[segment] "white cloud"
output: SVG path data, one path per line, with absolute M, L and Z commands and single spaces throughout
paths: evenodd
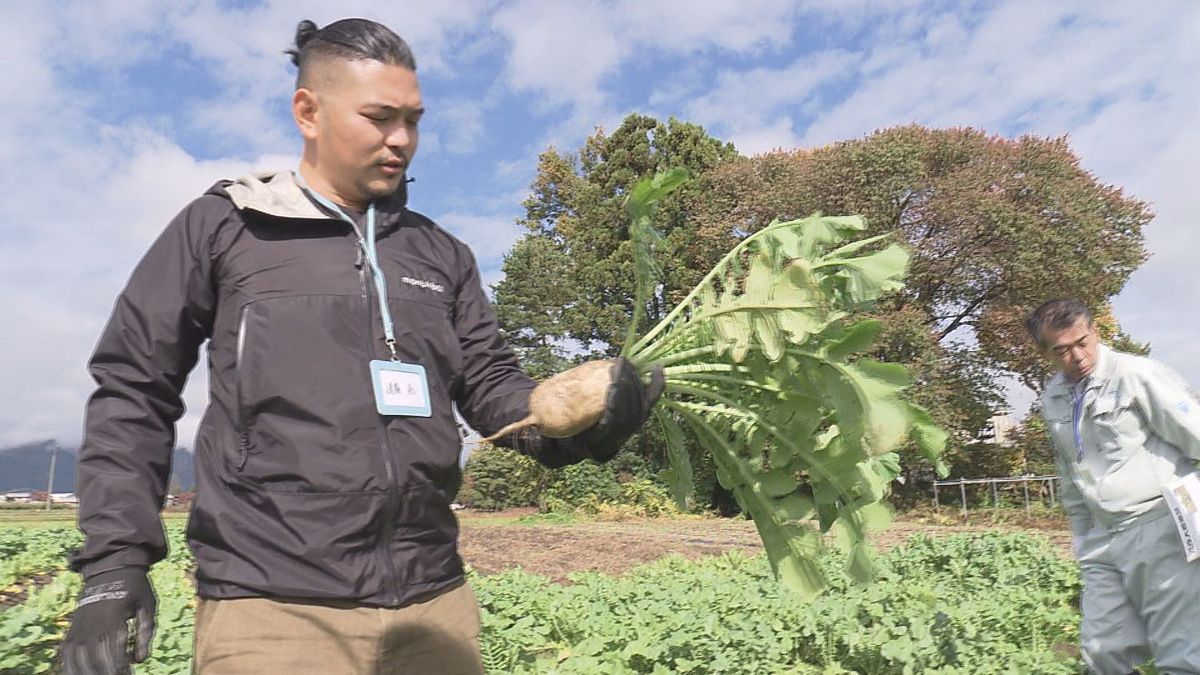
M 853 75 L 860 57 L 842 50 L 831 50 L 801 57 L 781 68 L 757 68 L 745 70 L 721 70 L 708 93 L 697 96 L 679 90 L 676 95 L 683 101 L 687 119 L 698 122 L 720 137 L 732 140 L 742 154 L 752 155 L 778 148 L 798 146 L 799 140 L 792 120 L 812 110 L 822 99 L 824 89 L 836 84 Z M 656 98 L 663 99 L 668 95 L 660 91 Z
M 1194 125 L 1179 130 L 1177 118 L 1172 126 L 1180 131 L 1169 146 L 1150 156 L 1152 163 L 1129 175 L 1124 181 L 1134 195 L 1149 200 L 1157 212 L 1157 217 L 1146 229 L 1148 247 L 1153 256 L 1132 278 L 1114 304 L 1117 316 L 1126 330 L 1137 339 L 1151 342 L 1153 355 L 1179 370 L 1195 389 L 1200 390 L 1200 362 L 1196 358 L 1196 340 L 1200 330 L 1200 276 L 1195 257 L 1200 249 L 1200 194 L 1195 187 L 1195 162 L 1200 153 L 1200 130 Z M 1197 99 L 1192 105 L 1193 112 L 1200 103 Z
M 499 265 L 503 256 L 522 233 L 523 229 L 514 219 L 501 216 L 484 216 L 466 213 L 450 212 L 441 215 L 435 219 L 440 225 L 468 244 L 478 260 L 480 267 L 490 267 Z
M 568 3 L 558 3 L 547 0 L 519 0 L 494 13 L 491 24 L 510 44 L 504 79 L 515 90 L 535 95 L 526 105 L 540 116 L 554 117 L 518 157 L 508 162 L 529 163 L 548 147 L 575 148 L 599 127 L 612 132 L 637 103 L 617 102 L 613 92 L 625 70 L 640 68 L 656 58 L 706 54 L 701 66 L 672 72 L 663 78 L 664 84 L 651 95 L 650 105 L 659 108 L 678 103 L 704 81 L 710 63 L 725 63 L 722 56 L 759 54 L 782 49 L 793 35 L 798 7 L 783 0 L 715 1 L 682 7 L 666 0 Z M 758 113 L 759 104 L 735 99 L 736 93 L 724 98 L 738 110 L 720 114 L 719 120 L 730 120 L 729 136 L 756 150 L 792 144 L 796 138 L 787 120 L 777 114 Z M 749 86 L 735 86 L 737 92 L 769 95 L 780 86 L 791 91 L 793 72 L 757 92 Z M 737 85 L 739 73 L 730 70 L 726 78 Z M 796 86 L 812 81 L 805 73 Z
M 495 168 L 495 175 L 501 178 L 524 177 L 530 175 L 530 163 L 524 159 L 515 159 L 511 160 L 505 160 L 497 162 Z
M 184 205 L 201 194 L 221 178 L 233 179 L 253 170 L 292 168 L 298 165 L 299 155 L 266 155 L 249 162 L 238 160 L 197 160 L 170 140 L 156 135 L 145 134 L 137 138 L 131 152 L 111 173 L 106 181 L 97 186 L 101 192 L 99 206 L 113 222 L 122 224 L 125 234 L 142 246 L 159 233 L 167 221 L 182 209 Z
M 260 94 L 240 96 L 222 100 L 198 102 L 187 114 L 190 119 L 192 132 L 204 137 L 211 150 L 220 150 L 221 154 L 266 153 L 285 152 L 299 143 L 299 133 L 291 119 L 290 112 L 286 105 L 287 97 L 281 91 L 277 96 L 267 97 Z
M 466 154 L 474 150 L 485 134 L 484 117 L 488 104 L 476 99 L 458 99 L 444 102 L 437 110 L 434 123 L 441 129 L 446 129 L 446 134 L 439 133 L 439 149 L 452 154 Z
M 739 153 L 749 156 L 760 154 L 780 149 L 790 149 L 799 146 L 799 138 L 794 129 L 790 117 L 783 115 L 770 122 L 760 122 L 752 126 L 740 125 L 734 127 L 729 131 L 717 135 L 724 139 L 733 142 Z
M 1164 40 L 1177 44 L 1186 39 L 1186 31 L 1173 32 L 1175 17 L 1124 4 L 1125 12 L 1112 5 L 1066 5 L 1058 3 L 1008 2 L 979 17 L 972 30 L 943 16 L 925 15 L 928 29 L 911 35 L 884 30 L 866 56 L 863 82 L 807 130 L 805 142 L 811 145 L 843 139 L 877 127 L 919 120 L 930 125 L 979 125 L 993 130 L 1021 127 L 1040 133 L 1064 134 L 1091 117 L 1095 108 L 1109 101 L 1135 95 L 1165 71 L 1172 71 L 1175 48 L 1161 49 Z M 1131 50 L 1130 44 L 1156 44 L 1157 49 Z
M 858 56 L 842 50 L 832 50 L 802 57 L 782 68 L 758 68 L 742 70 L 721 70 L 711 91 L 705 96 L 695 99 L 687 105 L 688 114 L 701 122 L 720 121 L 735 126 L 738 118 L 762 118 L 784 106 L 793 107 L 820 96 L 822 88 L 843 80 L 856 68 Z
M 551 0 L 519 0 L 495 13 L 492 24 L 511 44 L 506 77 L 515 89 L 535 91 L 547 106 L 568 105 L 589 109 L 604 108 L 607 98 L 603 85 L 619 68 L 638 65 L 632 62 L 669 55 L 692 55 L 714 50 L 737 54 L 754 53 L 781 48 L 792 36 L 797 8 L 785 0 L 716 0 L 684 6 L 667 0 L 635 0 L 562 3 Z
M 627 48 L 614 31 L 611 10 L 597 2 L 562 3 L 551 0 L 519 0 L 497 12 L 492 19 L 494 28 L 509 38 L 511 45 L 506 77 L 517 90 L 537 90 L 552 104 L 572 103 L 579 105 L 595 105 L 601 97 L 598 83 L 620 63 Z
M 791 38 L 796 25 L 793 20 L 799 11 L 796 4 L 788 0 L 712 0 L 682 5 L 672 0 L 623 0 L 614 7 L 612 13 L 621 26 L 620 34 L 639 48 L 655 49 L 670 53 L 691 53 L 710 48 L 715 48 L 736 53 L 754 52 L 779 48 Z
M 51 3 L 36 5 L 38 13 L 51 19 L 55 27 L 56 39 L 44 43 L 43 47 L 57 64 L 70 64 L 106 72 L 110 75 L 119 75 L 122 69 L 151 56 L 162 47 L 163 25 L 169 23 L 172 12 L 170 5 L 152 0 L 96 0 L 87 2 Z
M 7 8 L 9 26 L 16 29 L 6 31 L 5 39 L 0 41 L 0 61 L 6 65 L 0 69 L 0 87 L 7 92 L 21 92 L 6 98 L 4 115 L 0 119 L 0 129 L 11 129 L 19 115 L 27 114 L 43 103 L 55 99 L 53 68 L 43 55 L 46 44 L 52 44 L 54 26 L 46 15 L 36 10 L 37 6 L 26 4 Z
M 20 405 L 0 407 L 0 446 L 49 437 L 74 441 L 82 427 L 83 404 L 92 388 L 84 366 L 116 297 L 138 259 L 172 216 L 221 177 L 235 177 L 257 167 L 295 165 L 295 157 L 263 157 L 256 161 L 197 161 L 169 140 L 142 128 L 112 133 L 80 162 L 78 157 L 49 157 L 52 172 L 84 177 L 88 180 L 60 180 L 6 181 L 0 193 L 5 203 L 31 205 L 36 216 L 3 222 L 0 257 L 5 263 L 0 279 L 0 309 L 9 325 L 21 328 L 6 332 L 0 352 L 26 357 L 0 360 L 0 381 L 30 386 Z M 180 440 L 190 445 L 206 393 L 202 370 L 185 393 L 191 411 L 180 427 Z M 69 170 L 78 161 L 92 171 Z M 32 223 L 18 229 L 17 223 Z

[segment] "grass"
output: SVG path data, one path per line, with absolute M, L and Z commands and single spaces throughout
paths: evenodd
M 508 511 L 492 512 L 468 510 L 456 512 L 457 517 L 461 523 L 468 523 L 473 526 L 503 526 L 519 524 L 532 513 L 536 516 L 536 512 Z
M 14 526 L 19 527 L 38 527 L 71 526 L 76 525 L 77 509 L 69 507 L 56 507 L 46 511 L 43 506 L 28 506 L 0 508 L 0 527 Z M 189 514 L 185 511 L 167 511 L 162 514 L 163 519 L 168 521 L 186 519 Z
M 586 520 L 575 514 L 567 514 L 555 512 L 547 512 L 545 513 L 535 513 L 520 517 L 516 522 L 520 524 L 529 525 L 549 524 L 550 525 L 574 524 Z

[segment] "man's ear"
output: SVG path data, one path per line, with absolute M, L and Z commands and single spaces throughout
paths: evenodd
M 302 87 L 296 90 L 292 98 L 292 106 L 293 118 L 305 140 L 311 141 L 317 138 L 317 119 L 319 112 L 319 101 L 315 91 Z

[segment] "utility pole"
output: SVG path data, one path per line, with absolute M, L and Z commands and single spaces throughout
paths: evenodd
M 48 477 L 46 503 L 45 509 L 50 511 L 52 498 L 54 473 L 58 448 L 58 444 L 56 441 L 51 444 L 51 459 Z

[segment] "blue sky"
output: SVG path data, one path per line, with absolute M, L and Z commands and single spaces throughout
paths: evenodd
M 1146 230 L 1151 257 L 1115 302 L 1117 317 L 1136 338 L 1152 342 L 1155 354 L 1200 389 L 1200 365 L 1193 342 L 1198 331 L 1200 191 L 1193 186 L 1200 149 L 1200 4 L 1188 0 L 1144 2 L 941 2 L 848 0 L 667 2 L 660 0 L 373 2 L 153 2 L 146 0 L 63 2 L 15 1 L 0 6 L 6 38 L 0 45 L 0 88 L 9 94 L 0 114 L 0 378 L 7 394 L 0 410 L 0 446 L 46 438 L 77 443 L 90 384 L 84 367 L 117 293 L 144 249 L 173 214 L 213 182 L 252 170 L 295 166 L 300 143 L 287 110 L 294 74 L 286 56 L 298 20 L 308 18 L 322 25 L 345 16 L 373 17 L 395 28 L 414 47 L 428 112 L 413 170 L 412 205 L 453 231 L 476 249 L 487 283 L 499 280 L 501 258 L 520 231 L 515 224 L 541 152 L 550 146 L 574 151 L 596 127 L 612 129 L 631 111 L 698 122 L 748 156 L 775 148 L 813 147 L 895 125 L 972 126 L 1001 134 L 1069 135 L 1086 169 L 1152 204 L 1158 216 Z M 189 445 L 205 398 L 204 377 L 193 374 L 179 440 Z

